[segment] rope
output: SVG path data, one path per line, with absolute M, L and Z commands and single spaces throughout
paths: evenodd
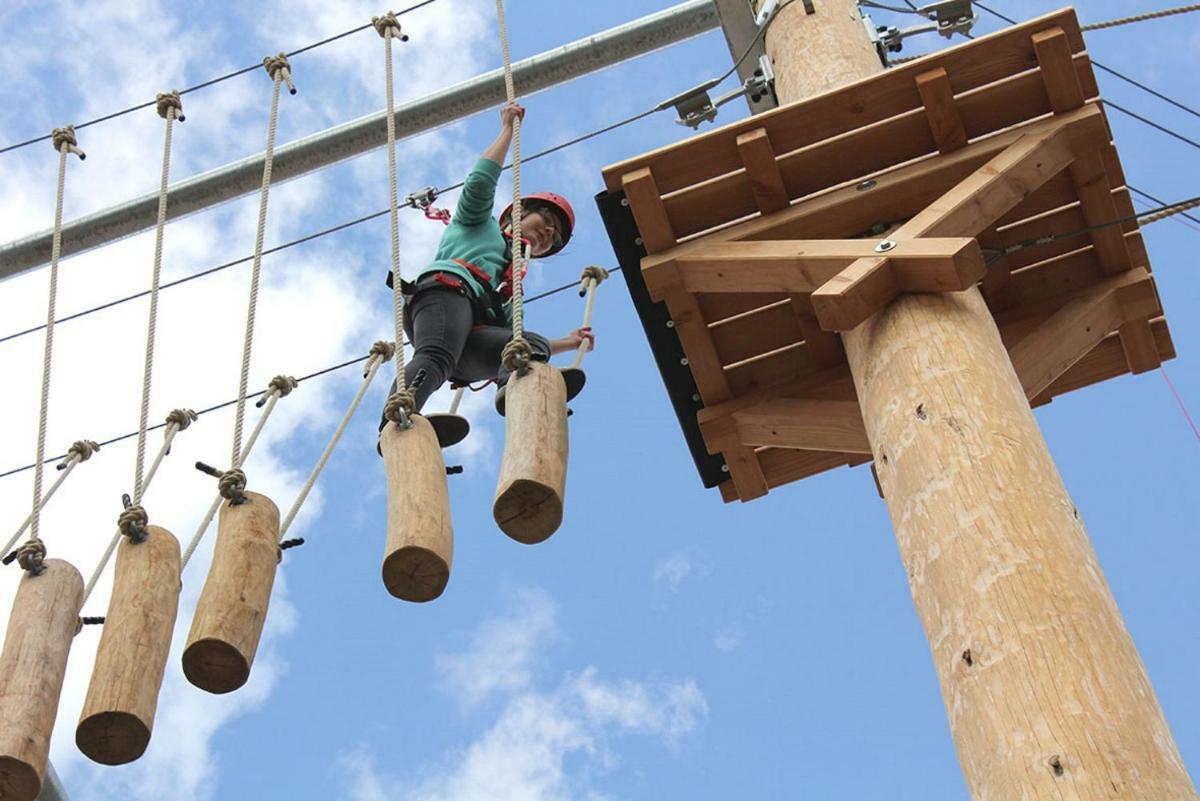
M 109 542 L 96 567 L 86 582 L 81 606 L 88 600 L 105 568 L 116 549 L 122 536 L 129 536 L 132 541 L 139 542 L 145 540 L 148 518 L 140 505 L 129 505 L 118 519 L 117 530 Z M 147 491 L 164 458 L 170 451 L 174 439 L 177 433 L 187 429 L 198 417 L 197 413 L 189 409 L 175 409 L 167 415 L 163 442 L 145 477 L 142 487 L 143 494 Z
M 242 451 L 239 456 L 238 462 L 243 463 L 249 456 L 259 436 L 277 403 L 282 396 L 278 388 L 270 388 L 268 392 L 268 399 L 256 425 L 246 442 Z M 227 497 L 219 491 L 197 530 L 187 545 L 182 556 L 181 565 L 181 573 L 191 558 L 209 526 L 216 515 L 222 502 Z M 214 471 L 221 480 L 218 487 L 221 488 L 225 475 L 232 471 Z M 358 359 L 345 364 L 357 363 Z
M 447 413 L 451 415 L 456 415 L 467 387 L 466 385 L 456 388 L 450 404 Z
M 281 83 L 286 82 L 292 95 L 296 92 L 291 76 L 289 63 L 286 56 L 281 53 L 276 56 L 268 56 L 263 59 L 264 67 L 272 79 L 272 90 L 257 227 L 239 384 L 239 393 L 235 416 L 231 463 L 231 470 L 240 470 L 241 458 L 246 396 L 248 385 L 263 250 L 278 112 L 278 107 Z M 229 490 L 230 485 L 222 484 Z
M 296 379 L 299 383 L 341 370 L 365 361 L 367 357 L 359 356 L 328 366 Z M 574 281 L 530 297 L 526 300 L 530 303 L 547 298 L 577 287 L 578 283 Z M 238 399 L 234 398 L 202 409 L 194 414 L 203 415 L 221 410 L 235 405 Z M 30 463 L 0 472 L 1 479 L 34 469 L 35 465 Z M 115 436 L 99 443 L 100 447 L 118 443 L 136 436 L 137 431 Z M 53 457 L 49 462 L 67 458 L 66 454 Z M 155 430 L 165 427 L 163 423 L 148 430 Z M 611 272 L 620 271 L 621 267 L 615 267 Z
M 82 160 L 87 156 L 78 148 L 73 126 L 69 126 L 54 129 L 51 135 L 53 145 L 59 156 L 49 284 L 47 319 L 44 348 L 43 369 L 37 438 L 32 510 L 30 524 L 31 541 L 40 542 L 39 524 L 42 501 L 43 466 L 45 459 L 45 443 L 47 427 L 53 348 L 53 339 L 58 277 L 58 263 L 61 252 L 62 222 L 65 188 L 65 179 L 67 155 L 72 152 Z M 28 560 L 21 560 L 21 566 L 28 570 L 26 566 Z
M 1176 215 L 1195 208 L 1200 207 L 1200 196 L 1190 200 L 1164 207 L 1158 210 L 1152 210 L 1137 217 L 1141 225 L 1147 225 Z
M 184 120 L 182 104 L 178 90 L 167 93 L 159 93 L 156 100 L 157 112 L 165 121 L 165 128 L 157 215 L 145 354 L 137 446 L 136 451 L 133 505 L 145 515 L 140 505 L 144 490 L 145 451 L 153 368 L 160 283 L 168 194 L 168 185 L 173 126 L 175 119 Z
M 99 450 L 100 446 L 93 441 L 81 440 L 73 444 L 69 450 L 65 461 L 57 466 L 61 474 L 41 498 L 38 509 L 44 508 L 51 498 L 67 479 L 77 465 L 89 459 L 94 452 Z M 32 510 L 21 525 L 0 550 L 0 554 L 8 554 L 30 525 L 33 518 Z
M 584 315 L 581 328 L 590 328 L 596 288 L 609 277 L 609 272 L 603 267 L 592 265 L 584 268 L 581 274 L 579 295 L 586 296 Z M 589 348 L 589 341 L 585 338 L 577 348 L 573 364 L 573 368 L 579 368 Z
M 523 276 L 528 263 L 528 250 L 521 236 L 522 204 L 520 167 L 521 163 L 521 118 L 514 115 L 512 122 L 513 127 L 512 144 L 512 173 L 513 199 L 511 217 L 513 246 L 514 250 L 511 285 L 512 321 L 513 338 L 502 351 L 502 362 L 504 369 L 519 376 L 527 374 L 533 351 L 524 336 L 523 303 Z M 511 104 L 516 102 L 504 5 L 504 0 L 496 0 L 496 12 L 501 49 L 507 102 Z
M 1169 375 L 1164 368 L 1160 364 L 1160 371 L 1170 390 L 1178 404 L 1187 422 L 1191 428 L 1198 441 L 1200 441 L 1200 429 L 1191 415 L 1181 395 L 1175 386 Z
M 389 13 L 381 17 L 374 17 L 372 23 L 384 42 L 386 98 L 387 108 L 386 121 L 391 255 L 393 279 L 393 300 L 394 342 L 403 343 L 404 331 L 404 304 L 400 266 L 397 173 L 395 149 L 395 123 L 392 38 L 406 40 L 393 13 Z M 408 418 L 415 412 L 415 396 L 406 383 L 404 349 L 402 344 L 394 348 L 397 390 L 390 395 L 385 404 L 384 414 L 387 419 L 405 428 L 412 426 Z
M 1185 6 L 1140 14 L 1081 26 L 1081 31 L 1085 32 L 1111 28 L 1191 12 L 1200 11 L 1200 3 Z
M 364 372 L 364 378 L 350 405 L 293 504 L 282 523 L 279 534 L 281 545 L 289 528 L 318 479 L 323 469 L 339 442 L 355 413 L 380 366 L 390 360 L 396 348 L 392 342 L 380 341 L 375 343 L 370 352 Z

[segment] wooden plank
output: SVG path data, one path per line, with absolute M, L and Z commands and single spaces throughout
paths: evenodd
M 945 154 L 964 147 L 967 143 L 968 137 L 956 105 L 954 95 L 946 71 L 942 66 L 916 75 L 915 82 L 924 107 L 931 134 L 937 144 L 939 152 Z
M 976 236 L 983 231 L 1075 159 L 1074 144 L 1075 128 L 1065 126 L 1036 136 L 1028 136 L 1010 146 L 899 229 L 892 238 L 900 239 L 939 236 Z M 1097 109 L 1089 121 L 1093 132 L 1101 122 Z
M 1128 365 L 1118 334 L 1112 334 L 1058 379 L 1048 391 L 1054 398 L 1128 373 Z M 1150 323 L 1160 360 L 1166 361 L 1175 358 L 1176 354 L 1166 321 L 1158 318 Z
M 1111 224 L 1120 217 L 1107 176 L 1103 159 L 1098 153 L 1081 151 L 1070 169 L 1072 177 L 1075 182 L 1087 227 L 1103 226 L 1091 232 L 1090 237 L 1100 257 L 1101 269 L 1108 274 L 1114 274 L 1133 267 L 1121 226 Z
M 1073 68 L 1071 47 L 1064 30 L 1056 27 L 1033 34 L 1031 39 L 1052 109 L 1057 114 L 1072 110 L 1082 106 L 1085 100 L 1084 93 Z
M 795 449 L 768 448 L 759 451 L 759 460 L 769 487 L 774 488 L 849 464 L 853 455 L 830 452 Z
M 819 367 L 830 367 L 844 363 L 846 358 L 840 335 L 822 329 L 815 314 L 810 295 L 794 294 L 790 296 L 790 304 L 809 352 L 815 365 Z
M 676 237 L 653 175 L 648 167 L 627 174 L 622 177 L 622 185 L 634 216 L 647 253 L 656 253 L 673 247 L 676 243 Z
M 776 160 L 776 155 L 765 128 L 758 128 L 753 131 L 737 136 L 736 145 L 747 176 L 750 182 L 753 196 L 758 209 L 764 215 L 786 208 L 789 204 L 789 196 Z
M 652 298 L 659 300 L 667 292 L 679 287 L 690 292 L 767 292 L 808 293 L 816 290 L 856 260 L 878 256 L 879 239 L 866 240 L 806 240 L 717 243 L 692 251 L 675 261 L 644 262 L 643 277 Z M 983 259 L 977 242 L 971 237 L 896 240 L 887 255 L 903 278 L 903 287 L 911 291 L 935 291 L 960 290 L 980 279 L 983 273 Z
M 744 503 L 766 495 L 768 491 L 768 485 L 757 455 L 753 449 L 745 447 L 734 447 L 722 452 L 738 497 Z
M 789 198 L 804 197 L 850 181 L 854 181 L 939 152 L 923 108 L 919 108 L 893 118 L 860 127 L 780 156 L 777 163 Z M 957 100 L 968 138 L 980 137 L 1027 122 L 1050 112 L 1046 90 L 1036 70 L 987 87 Z M 664 200 L 679 237 L 690 236 L 757 211 L 750 180 L 742 169 L 673 192 Z M 1079 70 L 1091 69 L 1082 56 Z
M 752 314 L 744 315 L 721 324 L 710 326 L 711 337 L 722 365 L 729 366 L 757 356 L 804 340 L 803 333 L 789 300 L 785 299 L 772 306 L 765 307 Z
M 1152 281 L 1144 270 L 1139 269 L 1101 282 L 1078 294 L 1010 350 L 1010 358 L 1027 396 L 1031 398 L 1039 395 L 1110 333 L 1129 319 L 1137 317 L 1145 318 L 1156 313 L 1158 304 Z
M 1061 26 L 1067 32 L 1075 53 L 1085 49 L 1073 10 L 1064 9 L 947 50 L 911 65 L 904 65 L 797 104 L 788 105 L 691 138 L 685 146 L 671 145 L 607 167 L 603 172 L 607 188 L 612 192 L 621 188 L 621 176 L 638 168 L 651 166 L 664 192 L 671 192 L 741 167 L 734 143 L 738 135 L 760 127 L 765 128 L 778 152 L 787 152 L 922 107 L 914 77 L 938 65 L 946 69 L 954 94 L 960 94 L 1032 68 L 1037 64 L 1030 36 L 1035 32 Z
M 1127 321 L 1117 330 L 1130 373 L 1139 374 L 1158 368 L 1161 364 L 1153 333 L 1148 318 L 1128 319 L 1136 313 L 1127 315 Z
M 777 398 L 732 414 L 738 440 L 744 445 L 793 448 L 844 453 L 871 454 L 859 404 L 855 401 L 828 401 L 793 398 Z
M 697 293 L 696 297 L 703 316 L 712 326 L 735 316 L 749 313 L 775 303 L 788 297 L 785 293 L 719 293 Z
M 843 364 L 832 368 L 815 370 L 805 376 L 764 388 L 747 390 L 724 402 L 703 407 L 697 413 L 697 421 L 702 433 L 709 442 L 710 452 L 716 452 L 723 440 L 734 430 L 726 423 L 724 428 L 709 428 L 718 421 L 731 418 L 735 413 L 781 397 L 829 401 L 857 401 L 853 380 L 847 366 Z
M 677 291 L 668 295 L 665 300 L 671 317 L 675 324 L 674 328 L 688 360 L 688 364 L 703 402 L 707 405 L 719 403 L 728 399 L 732 392 L 715 350 L 708 327 L 703 318 L 694 297 L 687 292 Z
M 860 259 L 834 277 L 812 294 L 812 302 L 818 319 L 823 329 L 831 331 L 846 331 L 851 330 L 889 303 L 901 292 L 901 287 L 891 263 L 886 256 Z
M 726 376 L 732 391 L 736 395 L 770 388 L 811 375 L 818 370 L 807 348 L 802 343 L 789 347 L 783 348 L 727 368 Z

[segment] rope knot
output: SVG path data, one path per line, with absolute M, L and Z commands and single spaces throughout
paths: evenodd
M 298 385 L 298 380 L 292 376 L 280 374 L 274 377 L 268 385 L 268 389 L 277 393 L 281 397 L 287 397 Z
M 506 371 L 522 376 L 529 372 L 529 364 L 533 355 L 532 346 L 522 337 L 515 338 L 506 344 L 502 352 L 502 365 Z
M 185 120 L 181 97 L 179 91 L 175 90 L 169 92 L 156 94 L 156 108 L 158 115 L 164 119 L 168 119 L 170 114 L 175 119 L 181 122 Z
M 75 457 L 80 462 L 86 461 L 96 452 L 100 450 L 100 446 L 97 442 L 89 440 L 80 440 L 73 443 L 68 450 L 68 458 Z
M 40 575 L 46 570 L 43 563 L 47 553 L 44 543 L 39 539 L 30 539 L 19 548 L 16 553 L 16 559 L 20 567 L 34 576 Z
M 242 504 L 246 499 L 244 493 L 247 482 L 246 474 L 239 468 L 233 468 L 220 473 L 218 485 L 220 495 L 234 505 Z
M 184 408 L 180 408 L 171 411 L 166 418 L 166 423 L 175 425 L 177 431 L 181 431 L 185 430 L 194 422 L 198 419 L 198 414 L 193 410 Z
M 290 63 L 286 55 L 282 52 L 276 55 L 264 57 L 263 61 L 264 67 L 273 81 L 280 81 L 287 84 L 290 94 L 296 94 L 296 90 L 291 76 Z
M 68 125 L 64 127 L 54 128 L 51 134 L 51 138 L 53 146 L 56 151 L 61 153 L 64 149 L 76 155 L 82 160 L 86 159 L 86 154 L 78 148 L 74 125 Z
M 149 523 L 148 514 L 141 505 L 130 505 L 123 510 L 118 519 L 118 527 L 121 533 L 126 536 L 134 543 L 143 543 L 148 536 L 147 527 Z
M 596 287 L 609 277 L 609 273 L 607 269 L 595 265 L 591 265 L 584 268 L 580 277 L 581 286 L 580 291 L 581 296 L 585 294 L 588 287 L 588 282 L 591 281 Z
M 375 342 L 369 352 L 369 356 L 374 356 L 379 358 L 383 361 L 388 361 L 393 358 L 395 351 L 395 347 L 394 343 L 387 341 L 381 340 Z
M 372 17 L 372 24 L 379 35 L 383 38 L 390 36 L 404 42 L 408 41 L 409 37 L 403 33 L 395 12 L 389 11 L 381 16 Z
M 388 397 L 384 409 L 384 416 L 390 421 L 398 424 L 403 428 L 412 427 L 409 418 L 415 413 L 415 399 L 411 389 L 406 387 L 397 390 Z

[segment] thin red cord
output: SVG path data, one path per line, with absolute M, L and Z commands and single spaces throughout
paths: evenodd
M 1184 416 L 1191 428 L 1198 441 L 1200 441 L 1200 429 L 1192 417 L 1183 399 L 1165 369 L 1160 364 L 1160 371 L 1177 402 Z

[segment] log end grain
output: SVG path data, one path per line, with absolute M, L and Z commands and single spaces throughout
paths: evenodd
M 496 522 L 503 532 L 513 539 L 524 544 L 536 544 L 544 541 L 557 531 L 563 519 L 563 499 L 555 487 L 530 479 L 514 479 L 500 489 L 495 500 L 493 511 Z
M 203 638 L 190 643 L 184 651 L 182 661 L 184 673 L 189 682 L 201 689 L 214 694 L 225 694 L 238 689 L 244 685 L 249 677 L 251 664 L 239 649 L 224 640 L 213 638 Z
M 395 597 L 412 602 L 427 602 L 439 598 L 449 582 L 450 566 L 444 558 L 434 551 L 423 547 L 413 545 L 401 548 L 388 554 L 382 564 L 382 579 L 389 593 Z
M 107 765 L 121 765 L 134 761 L 143 755 L 151 739 L 151 730 L 137 714 L 121 711 L 106 711 L 93 714 L 81 720 L 76 731 L 76 743 L 81 752 L 96 762 Z

